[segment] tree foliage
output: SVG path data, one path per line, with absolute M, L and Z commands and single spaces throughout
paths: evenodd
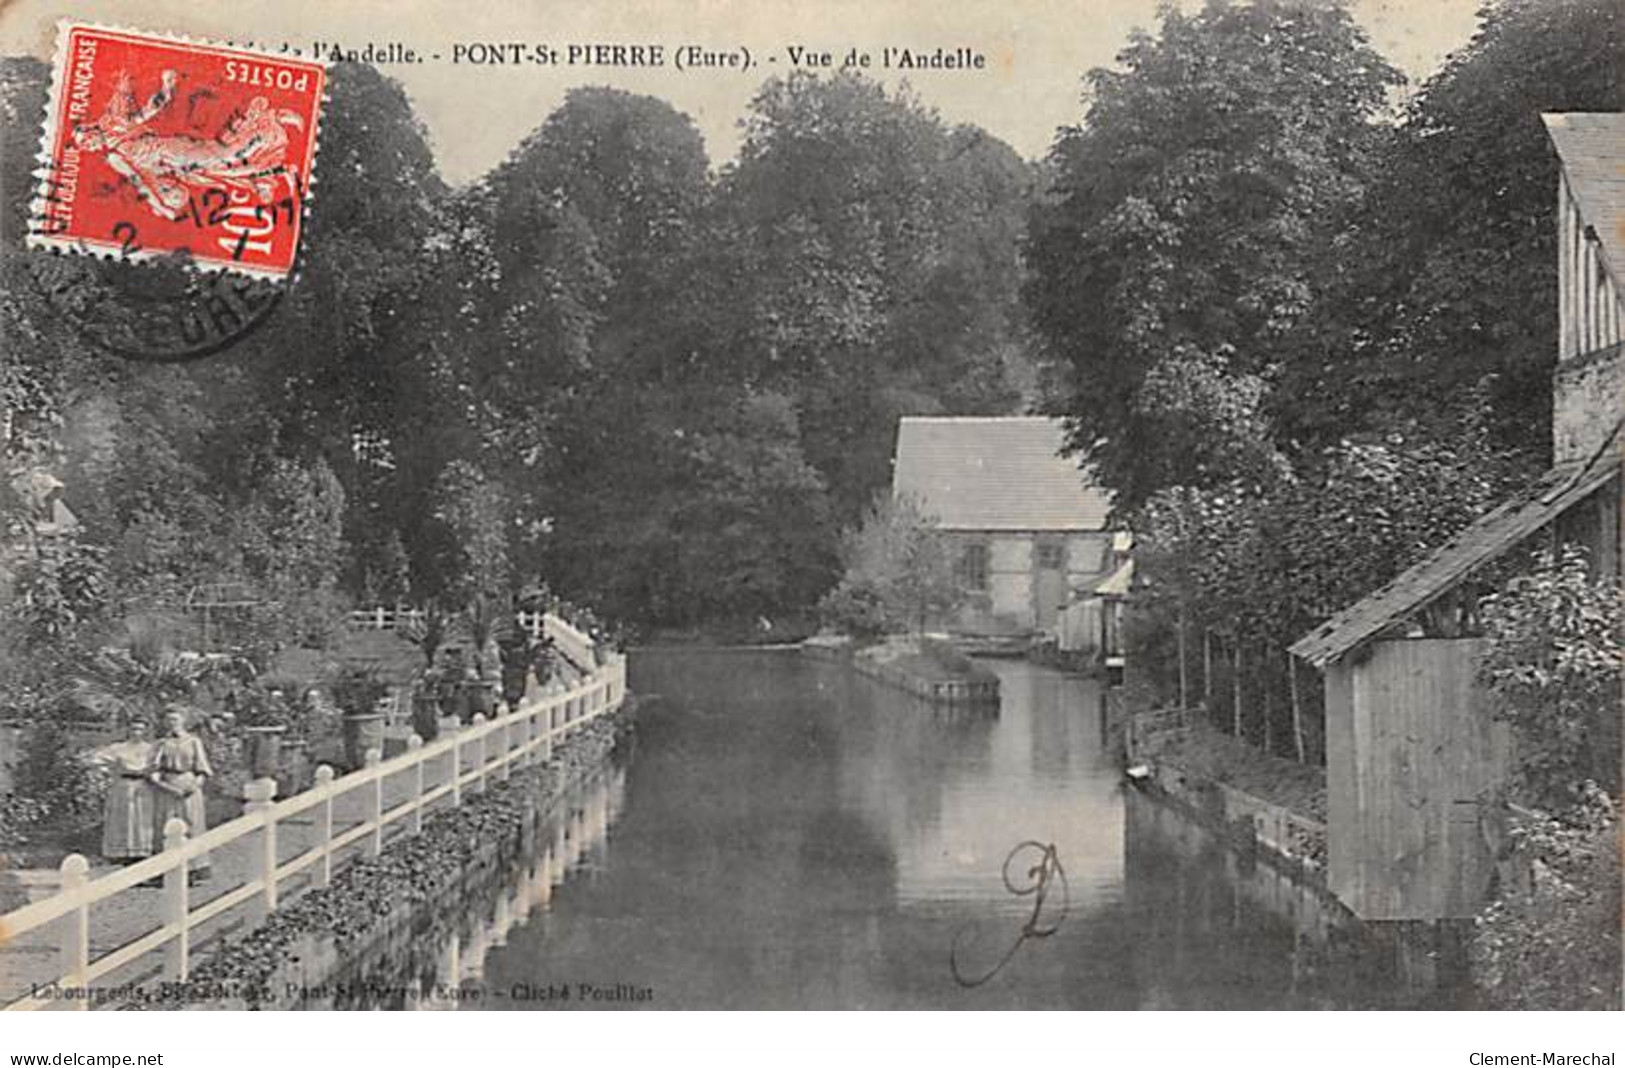
M 1069 445 L 1092 460 L 1129 510 L 1159 489 L 1176 485 L 1214 486 L 1235 478 L 1261 478 L 1276 470 L 1278 446 L 1268 410 L 1272 387 L 1335 276 L 1341 227 L 1362 201 L 1381 139 L 1374 122 L 1399 76 L 1370 47 L 1343 4 L 1260 0 L 1244 4 L 1214 3 L 1192 16 L 1164 7 L 1159 34 L 1137 33 L 1113 67 L 1089 73 L 1089 109 L 1083 124 L 1062 132 L 1051 153 L 1052 186 L 1034 209 L 1029 229 L 1033 275 L 1027 294 L 1049 357 L 1063 368 L 1064 393 L 1057 405 L 1070 422 Z
M 869 506 L 859 524 L 843 535 L 841 555 L 845 570 L 840 582 L 825 598 L 821 607 L 826 621 L 851 634 L 868 637 L 886 633 L 922 633 L 928 623 L 952 611 L 961 602 L 964 593 L 957 575 L 951 546 L 919 501 L 905 495 L 884 495 Z
M 1317 323 L 1313 341 L 1288 367 L 1276 410 L 1292 436 L 1324 442 L 1358 427 L 1381 429 L 1411 427 L 1450 437 L 1468 428 L 1537 464 L 1550 454 L 1549 376 L 1555 361 L 1558 311 L 1555 191 L 1559 166 L 1540 116 L 1545 112 L 1625 110 L 1625 71 L 1618 60 L 1625 45 L 1625 9 L 1610 0 L 1496 0 L 1485 5 L 1477 34 L 1411 99 L 1383 154 L 1366 202 L 1349 222 L 1338 285 Z
M 1625 667 L 1625 595 L 1617 581 L 1594 578 L 1584 552 L 1570 545 L 1559 552 L 1541 551 L 1529 570 L 1512 578 L 1502 591 L 1484 599 L 1481 609 L 1485 629 L 1493 644 L 1479 671 L 1493 698 L 1495 714 L 1511 726 L 1517 745 L 1515 798 L 1523 804 L 1561 814 L 1584 801 L 1596 786 L 1617 797 L 1619 783 L 1621 678 Z

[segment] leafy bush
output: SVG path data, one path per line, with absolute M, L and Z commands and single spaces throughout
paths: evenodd
M 1475 982 L 1492 1007 L 1546 1009 L 1617 1008 L 1621 997 L 1620 914 L 1621 903 L 1618 793 L 1622 607 L 1617 582 L 1592 578 L 1583 551 L 1569 547 L 1538 553 L 1531 568 L 1482 605 L 1482 617 L 1493 645 L 1480 666 L 1480 678 L 1492 694 L 1494 715 L 1512 726 L 1517 752 L 1508 825 L 1512 877 L 1480 916 L 1470 958 Z
M 351 667 L 340 673 L 333 681 L 330 687 L 334 700 L 345 714 L 367 714 L 374 711 L 378 703 L 388 692 L 387 686 L 373 670 L 359 667 Z
M 53 720 L 43 720 L 26 726 L 21 736 L 21 758 L 16 768 L 16 790 L 0 797 L 0 850 L 13 850 L 33 843 L 40 837 L 64 842 L 78 838 L 100 823 L 110 776 L 104 769 L 81 758 L 74 752 L 68 732 Z
M 1619 769 L 1618 717 L 1625 650 L 1621 643 L 1621 590 L 1617 583 L 1592 579 L 1583 550 L 1570 546 L 1555 554 L 1542 550 L 1529 571 L 1510 580 L 1503 591 L 1485 599 L 1481 607 L 1482 621 L 1492 644 L 1479 673 L 1494 699 L 1494 715 L 1510 724 L 1518 745 L 1515 795 L 1521 803 L 1560 813 L 1583 801 L 1580 784 L 1590 779 L 1603 782 L 1609 794 L 1617 794 Z
M 885 495 L 869 508 L 859 526 L 845 535 L 841 552 L 846 573 L 820 605 L 820 614 L 831 624 L 858 636 L 922 630 L 926 621 L 952 611 L 963 598 L 947 540 L 935 528 L 935 523 L 915 500 Z
M 1509 825 L 1515 855 L 1529 873 L 1525 885 L 1508 886 L 1477 918 L 1477 927 L 1469 955 L 1475 983 L 1489 1007 L 1504 1009 L 1618 1010 L 1621 997 L 1620 961 L 1621 849 L 1617 808 L 1594 783 L 1580 790 L 1581 799 L 1560 817 L 1526 810 L 1514 814 Z

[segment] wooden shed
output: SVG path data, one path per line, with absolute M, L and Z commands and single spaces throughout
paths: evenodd
M 1293 653 L 1324 671 L 1328 794 L 1328 881 L 1331 889 L 1358 915 L 1367 920 L 1431 920 L 1472 917 L 1482 905 L 1493 874 L 1499 820 L 1495 794 L 1510 768 L 1511 748 L 1505 727 L 1491 719 L 1475 677 L 1485 641 L 1471 635 L 1476 570 L 1595 501 L 1618 482 L 1618 449 L 1612 445 L 1589 462 L 1560 465 L 1516 497 L 1502 504 L 1389 584 L 1339 614 L 1291 647 Z
M 1599 574 L 1617 576 L 1621 569 L 1621 470 L 1625 408 L 1625 347 L 1621 344 L 1622 291 L 1617 274 L 1625 247 L 1625 116 L 1609 113 L 1544 116 L 1563 168 L 1558 193 L 1560 327 L 1553 383 L 1553 467 L 1387 585 L 1341 612 L 1295 644 L 1291 652 L 1324 671 L 1328 789 L 1328 881 L 1333 892 L 1364 920 L 1432 920 L 1469 918 L 1483 906 L 1493 876 L 1499 819 L 1495 794 L 1510 770 L 1513 750 L 1506 730 L 1491 717 L 1475 679 L 1485 642 L 1474 635 L 1480 568 L 1537 537 L 1584 544 Z

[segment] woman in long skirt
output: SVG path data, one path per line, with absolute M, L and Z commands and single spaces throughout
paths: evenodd
M 123 863 L 130 863 L 155 853 L 154 790 L 149 771 L 154 745 L 150 738 L 150 725 L 146 720 L 134 719 L 128 725 L 126 740 L 102 748 L 97 754 L 98 759 L 107 766 L 114 777 L 107 791 L 101 852 L 105 858 Z
M 150 778 L 155 787 L 153 825 L 161 846 L 164 827 L 171 818 L 179 818 L 187 824 L 189 838 L 195 838 L 206 830 L 204 787 L 206 779 L 213 774 L 202 741 L 186 730 L 186 713 L 173 706 L 164 713 L 165 735 L 154 748 L 149 765 Z M 200 879 L 208 878 L 210 863 L 206 853 L 192 861 L 191 876 Z

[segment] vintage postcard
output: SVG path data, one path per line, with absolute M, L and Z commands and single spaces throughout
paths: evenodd
M 0 1001 L 12 1018 L 78 1010 L 1299 1009 L 1619 1009 L 1625 218 L 1624 12 L 1606 0 L 1114 0 L 931 4 L 900 0 L 633 0 L 621 3 L 14 0 L 0 5 Z M 1474 1048 L 1478 1064 L 1613 1064 L 1614 1051 L 1547 1039 Z

